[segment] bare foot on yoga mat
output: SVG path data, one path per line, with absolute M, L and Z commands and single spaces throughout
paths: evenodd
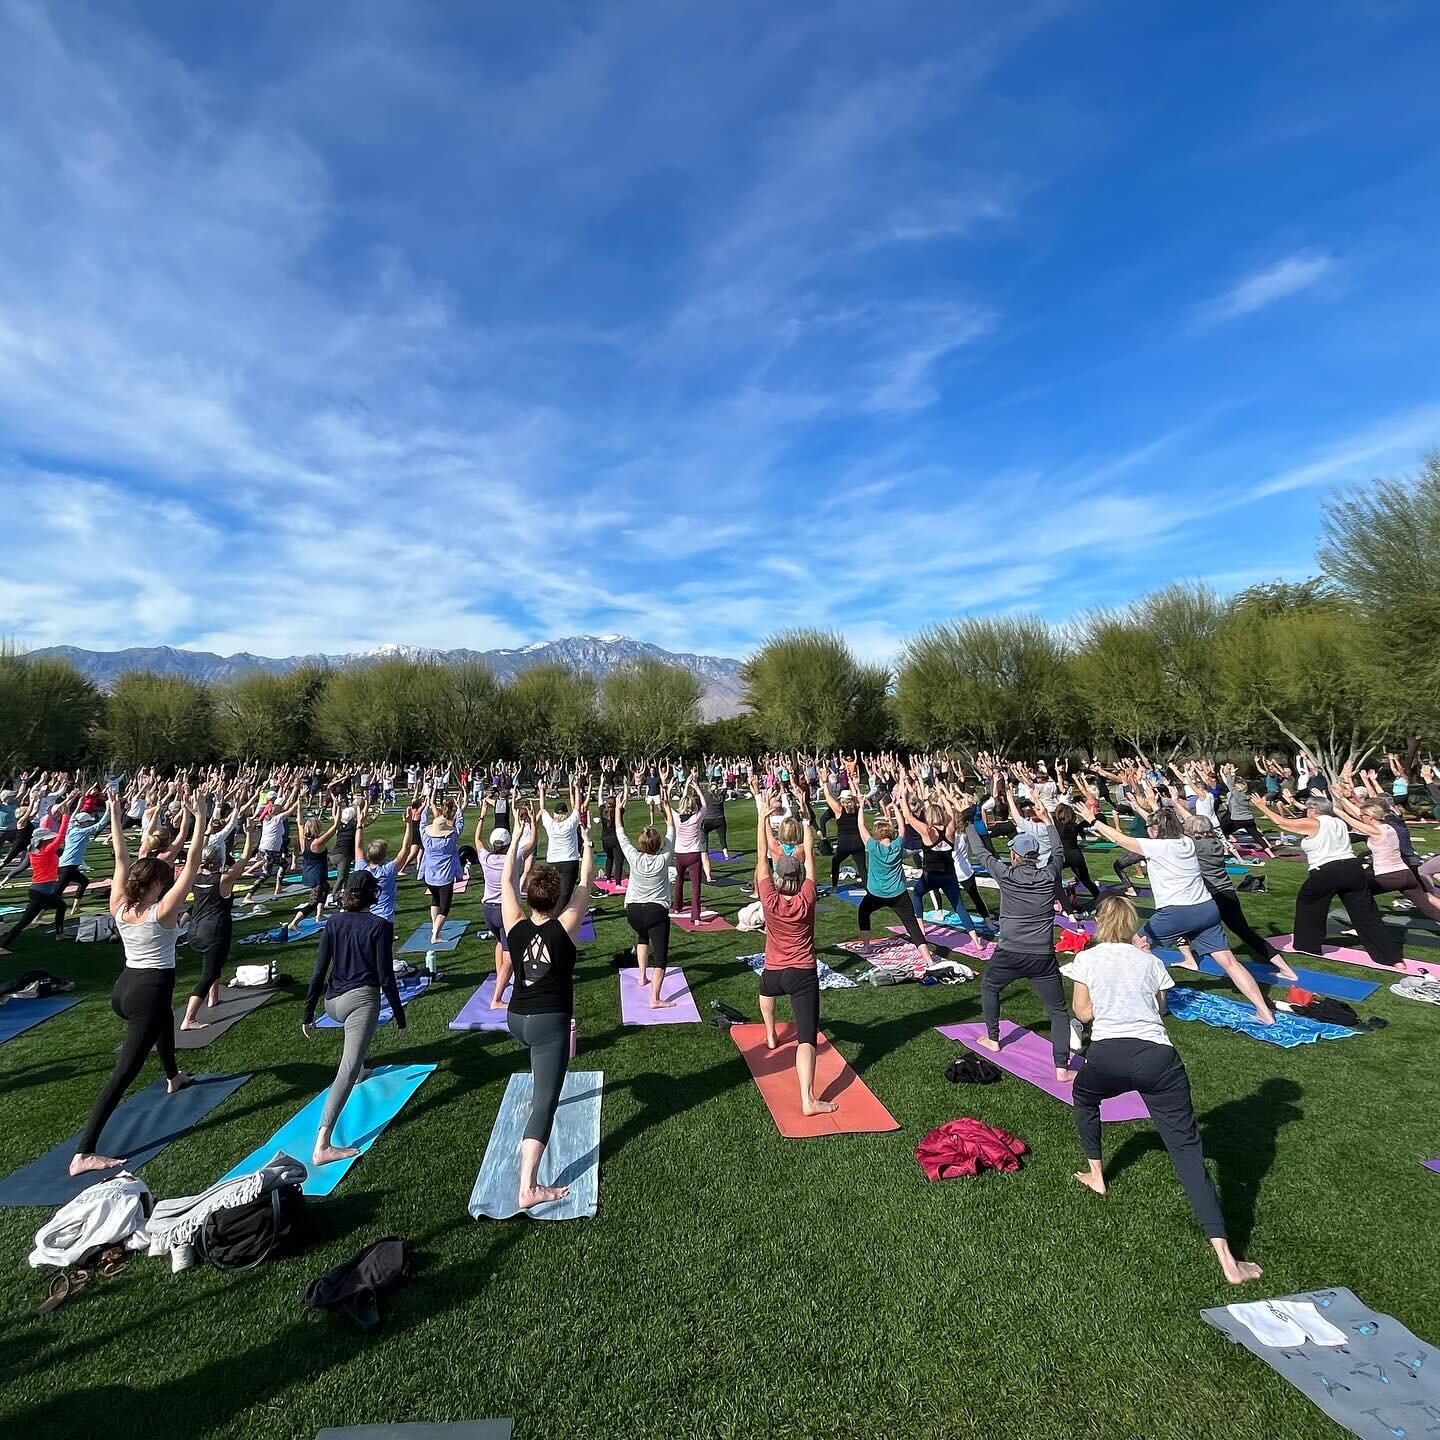
M 328 1145 L 323 1147 L 317 1146 L 312 1155 L 312 1163 L 317 1166 L 321 1166 L 342 1160 L 357 1157 L 360 1153 L 357 1147 L 337 1147 Z
M 1057 1066 L 1055 1071 L 1057 1083 L 1068 1084 L 1073 1083 L 1079 1071 L 1058 1067 Z
M 650 1008 L 657 1009 L 674 1008 L 675 1001 L 652 998 L 650 1001 Z
M 836 1112 L 839 1108 L 837 1103 L 814 1099 L 807 1101 L 802 1099 L 802 1112 L 807 1116 Z
M 1107 1187 L 1103 1175 L 1096 1175 L 1084 1170 L 1084 1172 L 1074 1172 L 1074 1177 L 1078 1182 L 1098 1195 L 1104 1196 L 1107 1192 Z
M 194 1077 L 185 1072 L 181 1072 L 167 1082 L 167 1093 L 172 1095 L 188 1087 L 194 1083 Z
M 204 1022 L 197 1018 L 192 1019 L 188 1017 L 182 1020 L 179 1028 L 183 1031 L 190 1031 L 208 1028 L 207 1022 Z
M 1271 963 L 1282 979 L 1293 983 L 1299 981 L 1299 977 L 1296 971 L 1290 966 L 1278 954 L 1271 959 Z
M 986 1037 L 977 1037 L 975 1043 L 982 1047 L 997 1054 L 1002 1048 L 1000 1042 Z
M 774 1030 L 767 1026 L 766 1035 L 767 1048 L 771 1050 L 778 1048 L 778 1037 Z
M 72 1158 L 69 1168 L 69 1175 L 76 1176 L 90 1172 L 110 1169 L 126 1164 L 124 1158 L 109 1157 L 92 1154 L 77 1154 Z
M 1179 964 L 1180 968 L 1196 971 L 1200 968 L 1197 960 L 1192 951 L 1187 946 L 1180 946 L 1177 952 L 1180 956 Z
M 566 1199 L 570 1190 L 565 1186 L 543 1186 L 537 1185 L 527 1189 L 520 1189 L 518 1196 L 518 1205 L 520 1209 L 529 1209 L 539 1204 Z

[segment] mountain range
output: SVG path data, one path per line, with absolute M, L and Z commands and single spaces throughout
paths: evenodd
M 471 650 L 437 650 L 392 643 L 364 652 L 333 655 L 315 654 L 274 659 L 244 652 L 229 656 L 169 647 L 139 647 L 113 651 L 95 651 L 69 646 L 55 646 L 29 652 L 37 656 L 65 659 L 106 691 L 120 674 L 133 670 L 182 675 L 209 683 L 223 683 L 250 672 L 280 674 L 307 663 L 320 663 L 336 668 L 349 668 L 393 657 L 447 661 L 479 660 L 488 664 L 502 681 L 536 664 L 560 663 L 602 678 L 612 670 L 641 659 L 653 659 L 689 669 L 703 685 L 702 716 L 708 720 L 739 713 L 743 688 L 737 659 L 687 653 L 675 653 L 619 634 L 577 636 L 532 644 L 519 649 Z

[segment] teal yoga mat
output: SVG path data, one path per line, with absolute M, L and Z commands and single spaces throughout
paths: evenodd
M 365 1154 L 428 1076 L 438 1067 L 434 1064 L 380 1066 L 353 1090 L 335 1126 L 332 1141 L 338 1147 L 354 1146 Z M 322 1091 L 270 1138 L 219 1179 L 225 1181 L 254 1172 L 282 1150 L 302 1160 L 310 1169 L 301 1190 L 310 1197 L 328 1195 L 337 1187 L 358 1156 L 320 1167 L 310 1166 L 309 1158 L 312 1153 L 327 1092 Z
M 78 1003 L 81 997 L 72 995 L 55 995 L 41 998 L 23 998 L 11 999 L 0 1006 L 0 1043 L 7 1041 Z
M 469 1213 L 476 1218 L 506 1219 L 522 1213 L 538 1220 L 561 1220 L 594 1216 L 598 1207 L 598 1173 L 603 1072 L 569 1071 L 565 1078 L 551 1136 L 541 1161 L 538 1176 L 540 1184 L 569 1186 L 569 1193 L 563 1200 L 546 1203 L 521 1213 L 517 1205 L 520 1165 L 519 1148 L 533 1096 L 533 1078 L 528 1071 L 511 1074 L 469 1201 Z
M 435 943 L 431 941 L 432 926 L 427 924 L 421 926 L 401 945 L 399 953 L 424 953 L 432 949 L 438 952 L 454 951 L 469 924 L 468 920 L 447 920 L 442 924 L 441 939 Z

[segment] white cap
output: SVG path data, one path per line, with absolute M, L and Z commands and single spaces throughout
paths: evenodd
M 355 807 L 351 806 L 342 807 L 341 814 L 341 822 L 348 825 L 356 819 L 357 812 Z
M 497 828 L 491 831 L 489 839 L 490 849 L 495 850 L 508 848 L 511 840 L 511 835 L 509 829 Z

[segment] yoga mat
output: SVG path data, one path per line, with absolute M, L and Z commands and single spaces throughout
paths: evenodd
M 1424 916 L 1406 913 L 1382 913 L 1382 921 L 1393 930 L 1401 931 L 1404 944 L 1414 944 L 1424 947 L 1440 947 L 1440 936 L 1435 923 Z M 1338 925 L 1347 939 L 1354 938 L 1355 934 L 1352 923 L 1346 913 L 1342 910 L 1329 912 L 1328 919 L 1332 926 Z
M 713 861 L 718 861 L 722 863 L 736 863 L 748 859 L 747 852 L 735 852 L 727 857 L 722 851 L 709 850 L 708 857 Z
M 900 1128 L 899 1124 L 822 1032 L 816 1047 L 814 1086 L 817 1098 L 836 1102 L 840 1109 L 832 1113 L 806 1117 L 801 1110 L 795 1063 L 795 1026 L 787 1024 L 777 1025 L 777 1049 L 767 1049 L 764 1024 L 743 1024 L 731 1026 L 728 1032 L 741 1052 L 775 1124 L 783 1138 L 811 1138 L 841 1134 L 886 1132 Z
M 1167 1011 L 1177 1020 L 1197 1020 L 1216 1028 L 1227 1028 L 1282 1048 L 1291 1048 L 1325 1039 L 1352 1038 L 1361 1032 L 1352 1028 L 1320 1022 L 1282 1011 L 1276 1012 L 1274 1025 L 1266 1026 L 1260 1022 L 1252 1005 L 1225 996 L 1178 986 L 1166 992 Z
M 421 925 L 399 948 L 399 953 L 424 953 L 432 949 L 438 952 L 454 952 L 470 921 L 446 919 L 442 924 L 441 937 L 438 941 L 431 942 L 432 926 L 428 924 Z
M 1440 1159 L 1435 1159 L 1422 1162 L 1424 1168 L 1440 1175 Z
M 1405 973 L 1440 980 L 1440 964 L 1407 958 L 1398 966 L 1383 965 L 1375 961 L 1362 949 L 1344 946 L 1334 946 L 1327 943 L 1322 946 L 1322 958 L 1394 974 Z M 1276 948 L 1287 953 L 1302 954 L 1306 952 L 1296 950 L 1293 944 L 1293 935 L 1273 935 L 1270 940 Z
M 670 1009 L 652 1009 L 649 1003 L 650 985 L 640 986 L 637 978 L 638 972 L 634 966 L 628 966 L 619 972 L 622 1023 L 636 1025 L 651 1025 L 700 1022 L 700 1016 L 682 969 L 673 967 L 667 968 L 661 987 L 661 999 L 676 1002 Z
M 436 1066 L 429 1064 L 379 1066 L 353 1090 L 335 1126 L 331 1141 L 338 1147 L 355 1146 L 363 1154 L 368 1150 Z M 325 1196 L 335 1189 L 358 1157 L 352 1157 L 319 1167 L 310 1164 L 327 1092 L 319 1093 L 273 1135 L 219 1179 L 218 1183 L 254 1172 L 281 1150 L 302 1160 L 310 1170 L 301 1190 L 308 1196 Z
M 866 892 L 859 887 L 849 886 L 843 886 L 832 891 L 827 898 L 838 900 L 858 908 Z
M 625 894 L 627 889 L 627 882 L 623 881 L 616 883 L 603 879 L 597 879 L 592 887 L 602 894 L 612 896 Z
M 36 998 L 20 998 L 10 999 L 0 1006 L 0 1045 L 78 1003 L 82 997 L 69 994 Z
M 922 933 L 927 942 L 948 950 L 968 954 L 981 959 L 988 959 L 993 952 L 993 945 L 979 944 L 963 930 L 928 924 L 921 924 Z M 904 925 L 887 927 L 887 933 L 896 936 L 903 936 L 907 934 Z
M 492 972 L 466 1002 L 448 1028 L 458 1030 L 508 1031 L 508 1001 L 512 988 L 508 983 L 501 1007 L 492 1008 L 491 1003 L 494 994 L 496 975 Z
M 312 917 L 306 917 L 292 933 L 287 925 L 242 937 L 241 944 L 267 944 L 284 945 L 314 938 L 324 926 L 324 922 L 316 920 Z
M 194 1050 L 204 1048 L 247 1015 L 262 1007 L 278 993 L 274 987 L 240 987 L 221 985 L 219 1003 L 213 1007 L 202 1005 L 196 1016 L 205 1027 L 198 1030 L 181 1030 L 180 1025 L 186 1010 L 185 1004 L 176 1007 L 174 1013 L 175 1032 L 174 1041 L 177 1050 Z
M 467 891 L 469 884 L 469 873 L 462 873 L 460 878 L 453 883 L 452 894 L 456 895 L 463 894 Z
M 744 876 L 738 876 L 715 874 L 705 883 L 712 886 L 726 888 L 743 886 L 746 882 Z
M 538 1171 L 539 1184 L 569 1186 L 569 1193 L 563 1200 L 547 1202 L 523 1212 L 517 1206 L 520 1166 L 519 1150 L 533 1095 L 533 1077 L 528 1071 L 511 1074 L 468 1204 L 469 1213 L 475 1218 L 506 1219 L 521 1213 L 538 1220 L 562 1220 L 594 1216 L 598 1206 L 598 1172 L 603 1071 L 571 1071 L 566 1074 L 552 1132 Z
M 1288 986 L 1294 983 L 1313 993 L 1347 1001 L 1359 1002 L 1368 999 L 1379 987 L 1378 983 L 1338 976 L 1299 966 L 1293 967 L 1300 979 L 1295 982 L 1286 981 L 1271 965 L 1249 962 L 1242 962 L 1251 975 L 1263 986 Z M 1224 978 L 1225 971 L 1211 956 L 1199 958 L 1199 972 Z M 1157 950 L 1153 952 L 1168 965 L 1177 963 L 1180 957 L 1177 951 Z
M 124 1165 L 71 1178 L 67 1170 L 80 1138 L 79 1131 L 25 1167 L 0 1180 L 0 1207 L 39 1205 L 59 1207 L 98 1181 L 113 1178 L 123 1169 L 135 1172 L 203 1119 L 251 1077 L 247 1074 L 235 1075 L 200 1075 L 191 1085 L 173 1095 L 166 1094 L 163 1076 L 126 1100 L 113 1113 L 100 1136 L 98 1153 L 124 1159 Z
M 588 912 L 574 938 L 577 944 L 593 943 L 597 939 L 593 921 L 593 912 Z
M 672 922 L 678 928 L 690 933 L 705 933 L 734 930 L 734 926 L 719 915 L 712 915 L 707 918 L 703 918 L 699 924 L 695 924 L 687 913 L 683 916 L 672 916 Z
M 984 918 L 967 910 L 963 919 L 957 911 L 947 910 L 926 910 L 921 918 L 932 924 L 961 930 L 991 923 Z
M 1261 1307 L 1291 1305 L 1314 1306 L 1313 1313 L 1341 1335 L 1330 1344 L 1320 1343 L 1296 1327 L 1297 1343 L 1267 1345 L 1229 1306 L 1203 1310 L 1200 1317 L 1234 1343 L 1244 1347 L 1293 1386 L 1341 1429 L 1368 1440 L 1434 1435 L 1440 1411 L 1440 1377 L 1433 1362 L 1434 1346 L 1416 1336 L 1394 1317 L 1371 1310 L 1351 1290 L 1335 1287 L 1287 1296 L 1256 1298 Z M 1237 1372 L 1234 1383 L 1245 1386 L 1249 1376 Z
M 422 973 L 396 980 L 401 1002 L 406 1008 L 426 990 L 434 977 L 430 975 Z M 394 1019 L 390 1002 L 383 992 L 376 1026 L 382 1026 Z M 342 1024 L 334 1019 L 327 1013 L 322 1013 L 316 1020 L 316 1028 L 335 1029 L 343 1028 Z
M 939 1033 L 949 1039 L 958 1041 L 1001 1069 L 1027 1082 L 1055 1098 L 1073 1106 L 1073 1085 L 1063 1084 L 1056 1079 L 1053 1055 L 1049 1041 L 1003 1018 L 1000 1022 L 1001 1050 L 996 1054 L 977 1043 L 986 1033 L 983 1023 L 974 1022 L 938 1027 Z M 1147 1106 L 1136 1091 L 1130 1091 L 1102 1101 L 1100 1113 L 1102 1121 L 1131 1121 L 1149 1118 Z M 1083 1067 L 1083 1057 L 1071 1054 L 1070 1068 Z
M 318 1431 L 315 1440 L 511 1440 L 514 1422 L 507 1418 L 471 1421 L 430 1423 L 426 1422 L 395 1423 L 327 1428 Z

